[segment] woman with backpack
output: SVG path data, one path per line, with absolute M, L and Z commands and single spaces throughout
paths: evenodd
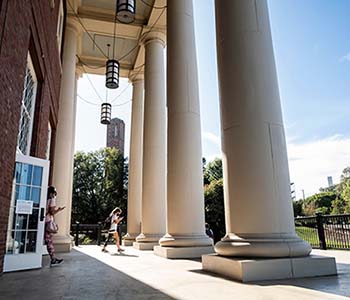
M 118 225 L 123 218 L 121 215 L 122 211 L 119 207 L 116 207 L 111 213 L 107 219 L 106 222 L 110 222 L 111 223 L 107 238 L 106 239 L 104 245 L 102 249 L 102 252 L 108 252 L 108 250 L 106 250 L 106 248 L 111 236 L 113 236 L 117 247 L 118 248 L 118 252 L 121 252 L 125 250 L 120 247 L 120 240 L 118 230 Z

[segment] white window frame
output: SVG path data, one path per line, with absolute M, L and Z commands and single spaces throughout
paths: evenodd
M 61 53 L 61 49 L 63 33 L 64 18 L 63 1 L 61 0 L 60 2 L 59 9 L 57 25 L 57 29 L 56 34 L 58 49 L 59 54 Z
M 37 90 L 38 82 L 33 64 L 31 57 L 29 52 L 28 51 L 27 60 L 27 67 L 31 76 L 33 80 L 33 90 L 31 100 L 30 100 L 32 103 L 30 112 L 28 112 L 25 106 L 26 86 L 26 78 L 27 72 L 26 72 L 24 80 L 24 86 L 22 99 L 21 104 L 21 115 L 19 123 L 19 127 L 17 145 L 17 150 L 18 152 L 23 154 L 24 155 L 30 155 L 31 144 L 34 119 L 35 108 L 36 104 Z M 23 114 L 28 114 L 29 116 L 29 127 L 27 139 L 27 143 L 26 152 L 24 153 L 20 150 L 19 146 L 22 120 L 23 116 Z

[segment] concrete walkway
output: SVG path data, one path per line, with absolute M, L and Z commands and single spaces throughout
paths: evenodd
M 109 247 L 110 253 L 102 253 L 99 246 L 83 246 L 74 249 L 70 254 L 63 255 L 65 262 L 62 266 L 48 268 L 48 258 L 44 257 L 44 265 L 42 269 L 23 272 L 7 273 L 0 277 L 0 299 L 51 299 L 115 299 L 122 300 L 155 299 L 196 299 L 200 300 L 211 299 L 228 299 L 243 300 L 247 299 L 262 300 L 287 299 L 296 300 L 304 300 L 320 299 L 324 300 L 337 299 L 347 299 L 350 295 L 350 252 L 340 251 L 315 251 L 315 254 L 333 256 L 337 258 L 339 275 L 335 276 L 303 279 L 261 282 L 250 284 L 243 284 L 201 272 L 201 262 L 193 260 L 167 260 L 153 255 L 151 251 L 140 251 L 127 247 L 124 253 L 118 254 L 114 245 Z

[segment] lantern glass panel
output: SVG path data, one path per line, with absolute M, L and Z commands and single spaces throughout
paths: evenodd
M 111 120 L 111 104 L 107 103 L 103 103 L 101 106 L 101 124 L 110 124 Z
M 118 0 L 117 3 L 117 18 L 120 22 L 125 23 L 130 23 L 134 21 L 135 17 L 135 1 L 133 0 Z
M 115 60 L 108 60 L 106 64 L 106 87 L 108 88 L 115 89 L 119 87 L 119 62 Z

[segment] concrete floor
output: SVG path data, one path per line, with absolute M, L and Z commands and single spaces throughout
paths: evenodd
M 243 300 L 247 299 L 262 300 L 288 299 L 297 300 L 304 300 L 320 299 L 324 300 L 337 299 L 347 299 L 350 295 L 350 251 L 315 251 L 315 254 L 333 256 L 337 257 L 339 276 L 334 276 L 304 279 L 258 282 L 251 284 L 243 284 L 202 272 L 200 262 L 195 260 L 169 260 L 156 256 L 150 251 L 139 251 L 127 246 L 125 252 L 121 254 L 117 253 L 115 246 L 109 246 L 110 253 L 102 253 L 99 246 L 82 246 L 73 250 L 70 254 L 63 255 L 65 261 L 63 265 L 52 268 L 48 268 L 48 258 L 44 256 L 44 265 L 43 269 L 21 272 L 7 273 L 0 277 L 0 299 L 51 299 L 112 299 L 125 300 L 150 299 L 154 300 L 163 299 L 197 299 L 201 300 L 210 299 L 228 299 Z

